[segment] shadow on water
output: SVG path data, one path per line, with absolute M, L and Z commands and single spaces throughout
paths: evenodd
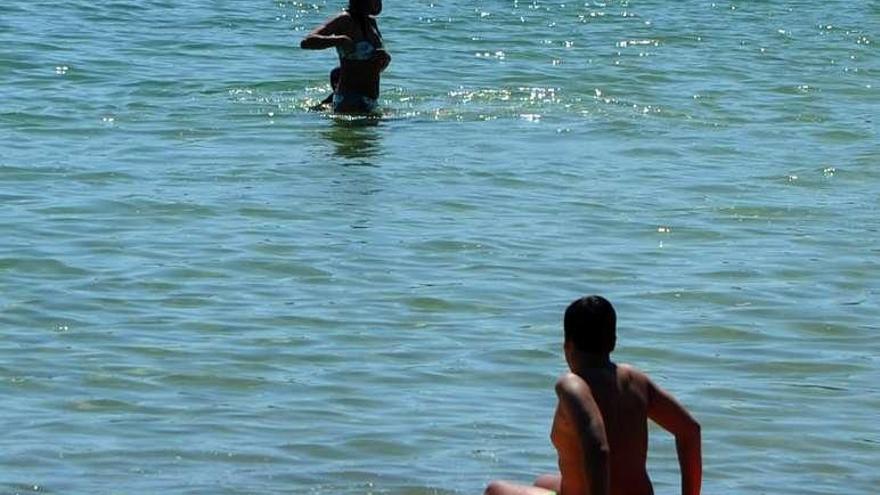
M 377 166 L 371 159 L 381 154 L 381 142 L 379 141 L 380 133 L 378 129 L 381 120 L 377 118 L 334 118 L 332 124 L 321 135 L 333 143 L 335 156 L 344 160 L 343 165 L 350 166 Z

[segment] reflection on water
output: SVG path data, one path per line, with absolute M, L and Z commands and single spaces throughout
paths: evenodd
M 347 161 L 344 165 L 355 165 L 376 166 L 370 159 L 379 155 L 381 151 L 378 128 L 381 120 L 373 117 L 340 117 L 332 119 L 332 124 L 321 134 L 334 144 L 334 152 L 336 156 Z

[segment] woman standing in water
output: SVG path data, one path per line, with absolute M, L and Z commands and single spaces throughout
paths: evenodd
M 341 13 L 308 34 L 299 45 L 304 49 L 317 49 L 336 48 L 340 61 L 338 81 L 333 84 L 332 107 L 335 112 L 344 113 L 370 113 L 376 110 L 380 83 L 380 75 L 390 63 L 391 58 L 382 46 L 382 38 L 375 19 L 382 9 L 381 0 L 349 0 L 349 6 Z

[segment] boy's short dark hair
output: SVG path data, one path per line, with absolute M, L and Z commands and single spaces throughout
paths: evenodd
M 599 354 L 609 354 L 614 350 L 616 343 L 616 313 L 609 300 L 597 295 L 593 295 L 580 298 L 572 302 L 565 311 L 564 320 L 564 334 L 566 342 L 571 342 L 577 350 Z

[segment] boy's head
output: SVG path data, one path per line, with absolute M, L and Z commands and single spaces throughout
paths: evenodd
M 614 349 L 616 344 L 616 313 L 609 300 L 597 295 L 593 295 L 580 298 L 572 302 L 565 311 L 564 320 L 564 329 L 565 343 L 580 351 L 595 354 L 609 355 Z

